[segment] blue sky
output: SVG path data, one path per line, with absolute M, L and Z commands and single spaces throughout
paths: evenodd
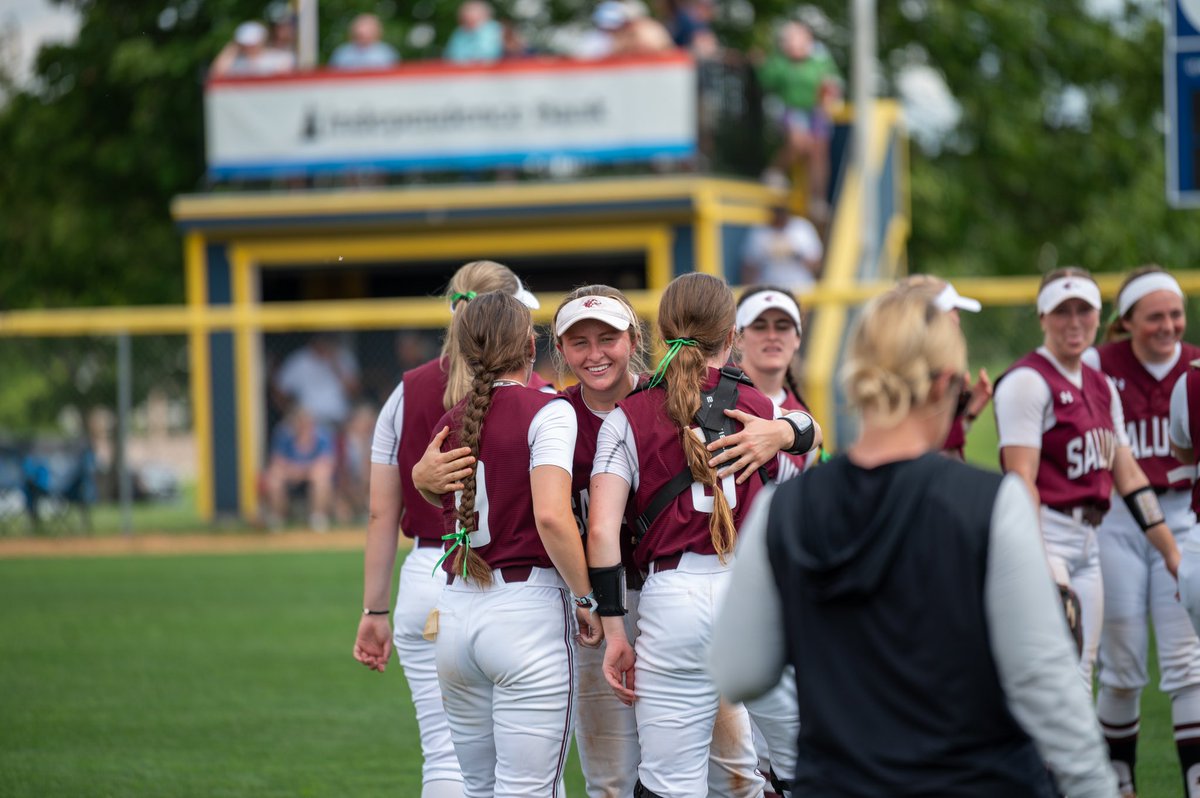
M 15 25 L 19 35 L 18 41 L 17 78 L 22 81 L 26 79 L 32 61 L 42 42 L 50 40 L 69 40 L 77 33 L 78 17 L 72 9 L 52 5 L 46 0 L 4 0 L 0 5 L 0 27 Z

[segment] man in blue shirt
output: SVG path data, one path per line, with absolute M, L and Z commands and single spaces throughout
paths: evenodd
M 501 24 L 493 19 L 491 6 L 481 0 L 469 0 L 460 6 L 458 13 L 459 25 L 452 34 L 445 50 L 444 56 L 446 60 L 456 63 L 490 63 L 500 59 L 503 52 L 503 33 Z

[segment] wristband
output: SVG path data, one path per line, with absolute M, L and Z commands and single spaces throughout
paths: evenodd
M 574 602 L 577 608 L 587 609 L 591 613 L 595 613 L 599 605 L 591 591 L 586 596 L 573 596 Z
M 626 603 L 625 569 L 623 565 L 619 564 L 614 566 L 599 568 L 589 568 L 589 576 L 597 604 L 597 612 L 601 617 L 614 616 L 623 616 L 627 614 Z
M 369 616 L 386 615 L 390 614 L 390 610 L 386 609 L 382 610 L 374 610 L 367 608 L 363 608 L 363 616 Z
M 782 416 L 782 420 L 786 421 L 793 429 L 794 437 L 791 447 L 783 450 L 786 454 L 797 455 L 802 455 L 811 450 L 815 439 L 815 425 L 813 417 L 804 411 L 796 411 Z
M 1144 532 L 1156 525 L 1166 520 L 1156 493 L 1152 487 L 1148 485 L 1122 496 L 1131 514 Z

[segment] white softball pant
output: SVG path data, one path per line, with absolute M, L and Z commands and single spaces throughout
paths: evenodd
M 599 648 L 577 647 L 578 710 L 575 727 L 575 740 L 589 798 L 632 798 L 640 757 L 634 709 L 618 700 L 604 677 L 602 667 L 606 644 L 602 642 Z M 635 637 L 640 591 L 630 589 L 627 593 L 628 614 L 624 617 L 627 637 L 632 641 Z
M 1177 582 L 1167 571 L 1161 556 L 1149 541 L 1118 496 L 1098 532 L 1104 591 L 1104 618 L 1100 649 L 1100 683 L 1104 687 L 1138 691 L 1147 684 L 1148 614 L 1154 625 L 1161 678 L 1160 687 L 1165 693 L 1173 693 L 1185 687 L 1200 685 L 1200 642 L 1184 608 L 1176 599 Z M 1159 497 L 1167 523 L 1182 548 L 1194 521 L 1188 491 L 1169 491 Z
M 754 738 L 757 759 L 761 768 L 767 767 L 782 781 L 792 781 L 795 776 L 799 728 L 798 699 L 794 667 L 787 665 L 778 685 L 766 694 L 744 703 L 756 734 Z
M 1179 569 L 1179 582 L 1180 600 L 1187 613 L 1196 632 L 1200 634 L 1200 523 L 1193 528 L 1181 547 L 1182 560 Z
M 562 779 L 575 715 L 575 626 L 573 602 L 562 579 L 554 569 L 534 568 L 526 581 L 506 585 L 500 572 L 493 571 L 494 584 L 484 589 L 462 579 L 446 586 L 438 605 L 440 626 L 436 643 L 437 668 L 447 718 L 462 771 L 466 798 L 561 798 L 564 793 Z
M 1095 528 L 1072 516 L 1060 513 L 1042 505 L 1039 512 L 1043 538 L 1051 571 L 1056 582 L 1070 586 L 1078 596 L 1081 607 L 1083 649 L 1079 665 L 1081 675 L 1090 693 L 1092 686 L 1092 672 L 1097 654 L 1104 613 L 1104 590 Z
M 393 643 L 410 689 L 418 723 L 423 757 L 423 783 L 442 781 L 461 783 L 462 778 L 443 707 L 436 666 L 434 642 L 424 639 L 423 633 L 430 611 L 436 606 L 445 583 L 445 574 L 440 570 L 434 575 L 434 567 L 442 552 L 438 547 L 412 549 L 402 564 L 394 616 Z
M 692 798 L 709 794 L 709 747 L 719 759 L 738 763 L 727 775 L 730 781 L 720 792 L 736 795 L 761 796 L 764 783 L 755 770 L 756 759 L 745 709 L 724 714 L 717 724 L 719 696 L 707 669 L 707 651 L 711 644 L 713 618 L 729 582 L 731 562 L 722 566 L 717 557 L 685 553 L 676 569 L 657 573 L 652 570 L 642 590 L 636 642 L 636 719 L 642 758 L 638 777 L 648 789 L 664 798 Z

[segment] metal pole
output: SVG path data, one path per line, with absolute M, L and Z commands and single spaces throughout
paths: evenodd
M 128 441 L 130 426 L 132 387 L 131 366 L 131 347 L 130 336 L 126 331 L 117 335 L 117 436 L 115 458 L 118 470 L 118 489 L 122 532 L 126 535 L 133 535 L 132 507 L 132 477 L 128 461 Z
M 878 209 L 877 177 L 870 163 L 869 143 L 874 115 L 874 75 L 876 48 L 876 5 L 874 0 L 854 0 L 853 10 L 852 97 L 854 108 L 854 157 L 862 187 L 861 199 L 862 205 L 860 239 L 863 247 L 862 262 L 873 277 L 879 243 L 877 239 Z
M 316 68 L 317 64 L 318 38 L 318 29 L 317 0 L 298 0 L 298 24 L 297 28 L 298 48 L 297 60 L 298 66 L 302 71 Z

